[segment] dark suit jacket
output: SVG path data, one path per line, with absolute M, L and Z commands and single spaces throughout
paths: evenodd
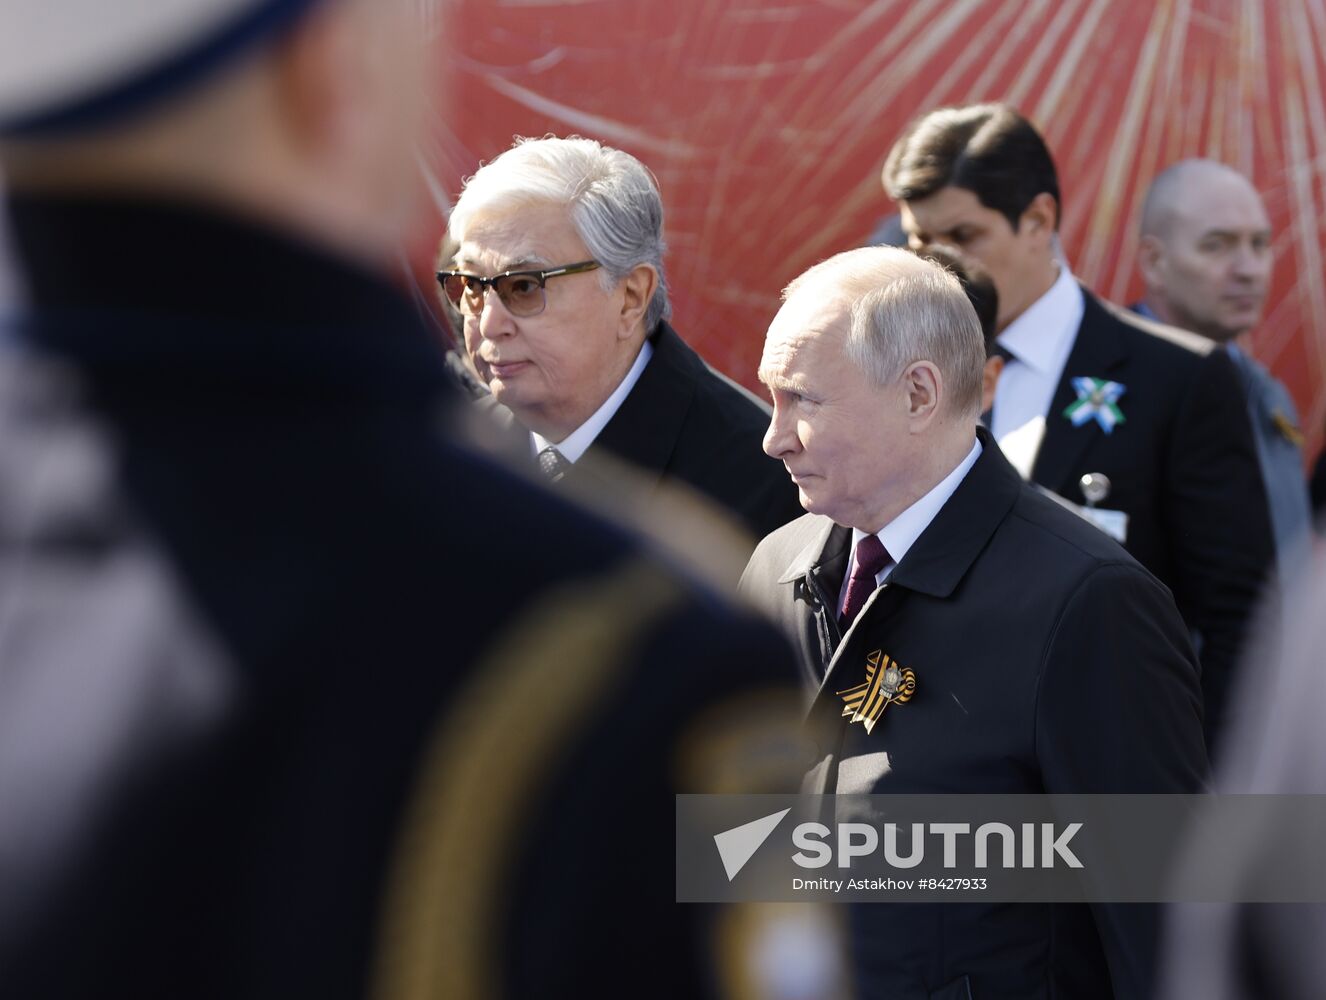
M 1084 500 L 1077 481 L 1086 473 L 1105 473 L 1113 483 L 1110 496 L 1098 506 L 1128 512 L 1127 551 L 1170 587 L 1185 622 L 1198 633 L 1208 739 L 1220 729 L 1228 684 L 1250 621 L 1274 566 L 1274 544 L 1265 492 L 1239 379 L 1227 354 L 1205 338 L 1151 322 L 1101 301 L 1083 289 L 1086 312 L 1046 418 L 1046 433 L 1032 470 L 1033 481 L 1078 504 Z M 1118 404 L 1126 420 L 1107 435 L 1095 421 L 1075 428 L 1062 412 L 1078 398 L 1070 383 L 1073 377 L 1101 377 L 1126 385 Z
M 820 790 L 861 793 L 1145 793 L 1198 791 L 1207 775 L 1197 669 L 1184 626 L 1165 588 L 1107 536 L 1023 483 L 982 427 L 983 454 L 843 637 L 835 618 L 839 588 L 850 556 L 851 531 L 809 514 L 765 538 L 750 561 L 740 589 L 777 620 L 797 646 L 814 697 L 811 712 L 817 726 L 833 726 L 840 742 L 827 744 Z M 936 996 L 1008 997 L 1145 998 L 1154 960 L 1154 910 L 1140 907 L 951 904 L 940 906 L 865 906 L 854 909 L 855 957 L 865 996 L 891 999 Z M 916 691 L 909 702 L 888 706 L 872 734 L 842 718 L 840 692 L 864 681 L 866 656 L 877 649 L 915 673 Z
M 414 995 L 402 983 L 442 997 L 463 981 L 487 997 L 586 997 L 630 991 L 663 999 L 705 991 L 692 948 L 703 911 L 674 905 L 673 800 L 679 756 L 697 753 L 697 718 L 793 672 L 790 655 L 771 631 L 650 558 L 647 546 L 469 451 L 442 418 L 449 382 L 437 344 L 387 282 L 286 236 L 199 209 L 151 202 L 14 197 L 14 230 L 34 308 L 0 345 L 0 865 L 0 997 L 351 997 Z M 585 836 L 607 813 L 622 836 Z
M 578 465 L 567 474 L 568 485 L 612 475 L 594 460 L 606 457 L 612 462 L 624 462 L 639 475 L 645 490 L 664 482 L 689 486 L 737 519 L 755 540 L 804 513 L 796 490 L 781 463 L 763 454 L 762 440 L 769 423 L 770 408 L 758 398 L 706 364 L 665 321 L 660 323 L 651 337 L 654 353 L 636 384 Z M 499 419 L 514 421 L 509 412 L 493 403 Z

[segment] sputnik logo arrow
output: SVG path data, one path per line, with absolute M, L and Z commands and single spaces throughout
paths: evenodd
M 790 811 L 790 807 L 716 835 L 714 839 L 730 883 Z

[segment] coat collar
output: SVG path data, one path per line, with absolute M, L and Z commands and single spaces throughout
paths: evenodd
M 789 583 L 824 569 L 826 564 L 842 560 L 850 543 L 851 529 L 836 524 L 828 517 L 818 517 L 815 522 L 809 539 L 776 582 L 782 584 Z
M 951 596 L 1000 523 L 1011 509 L 1022 487 L 1022 480 L 1008 462 L 986 428 L 978 427 L 977 434 L 982 446 L 981 454 L 967 475 L 889 577 L 891 585 L 940 598 Z
M 629 462 L 650 476 L 656 486 L 669 466 L 696 390 L 696 382 L 705 369 L 704 364 L 666 321 L 660 323 L 652 335 L 653 355 L 630 393 L 596 439 L 590 450 L 601 449 Z
M 1127 362 L 1127 351 L 1118 330 L 1114 310 L 1083 288 L 1084 310 L 1082 321 L 1046 417 L 1046 430 L 1032 469 L 1033 481 L 1061 495 L 1068 495 L 1074 484 L 1065 481 L 1081 456 L 1103 433 L 1095 422 L 1077 428 L 1063 417 L 1063 412 L 1078 397 L 1072 387 L 1072 379 L 1079 376 L 1104 377 L 1113 373 Z

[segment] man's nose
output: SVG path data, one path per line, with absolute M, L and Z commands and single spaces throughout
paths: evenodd
M 515 328 L 515 320 L 495 290 L 489 286 L 485 291 L 480 311 L 477 317 L 480 335 L 486 339 L 493 339 L 511 334 Z
M 764 452 L 771 457 L 781 459 L 796 449 L 797 443 L 793 422 L 787 416 L 786 408 L 775 403 L 772 415 L 762 443 Z
M 1241 243 L 1236 252 L 1234 262 L 1234 272 L 1236 276 L 1253 279 L 1266 277 L 1269 273 L 1271 266 L 1271 254 L 1269 248 L 1261 247 L 1248 243 Z

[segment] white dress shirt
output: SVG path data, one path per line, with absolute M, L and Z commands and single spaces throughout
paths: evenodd
M 533 451 L 536 456 L 547 447 L 554 447 L 568 463 L 575 463 L 581 458 L 618 410 L 638 381 L 653 353 L 652 343 L 646 338 L 633 364 L 617 387 L 597 410 L 579 427 L 560 442 L 553 442 L 534 432 L 530 434 Z
M 892 560 L 876 576 L 876 587 L 882 585 L 891 573 L 895 565 L 901 562 L 908 551 L 956 490 L 982 452 L 982 447 L 978 439 L 965 458 L 939 483 L 880 530 L 877 535 Z M 853 529 L 852 553 L 866 534 L 863 530 Z M 853 558 L 849 558 L 847 570 L 839 594 L 845 594 L 852 567 Z
M 1066 266 L 1060 266 L 1058 278 L 1048 291 L 1012 322 L 997 338 L 999 344 L 1011 354 L 997 382 L 990 431 L 1003 448 L 1006 438 L 1038 420 L 1043 426 L 1074 343 L 1084 314 L 1085 302 L 1081 288 Z

